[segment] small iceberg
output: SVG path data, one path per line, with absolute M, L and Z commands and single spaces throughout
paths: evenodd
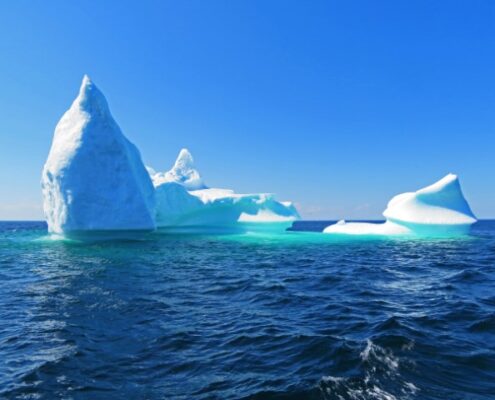
M 172 169 L 166 172 L 155 172 L 152 168 L 147 167 L 156 190 L 156 213 L 155 218 L 157 227 L 168 231 L 217 231 L 234 232 L 252 230 L 286 230 L 300 216 L 291 202 L 278 202 L 272 194 L 238 194 L 229 189 L 209 188 L 204 182 L 199 173 L 195 168 L 193 157 L 187 149 L 182 149 Z
M 155 191 L 151 179 L 142 162 L 139 151 L 123 134 L 111 114 L 105 96 L 88 77 L 84 76 L 78 96 L 56 126 L 51 148 L 42 172 L 42 181 L 43 206 L 50 233 L 72 236 L 101 235 L 105 236 L 109 232 L 149 231 L 154 230 Z
M 332 234 L 363 235 L 417 235 L 426 236 L 449 235 L 458 235 L 467 234 L 472 224 L 477 221 L 462 193 L 458 177 L 453 174 L 448 174 L 442 179 L 431 185 L 417 191 L 400 194 L 392 198 L 383 214 L 387 221 L 383 223 L 364 223 L 354 222 L 348 223 L 343 220 L 324 229 L 323 233 Z

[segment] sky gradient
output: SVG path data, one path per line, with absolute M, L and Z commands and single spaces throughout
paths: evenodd
M 136 2 L 30 1 L 0 2 L 0 219 L 42 219 L 40 173 L 51 143 L 54 127 L 77 94 L 82 77 L 86 72 L 107 97 L 111 111 L 125 135 L 139 147 L 145 163 L 157 170 L 169 170 L 182 146 L 189 148 L 208 186 L 232 188 L 239 192 L 274 192 L 280 200 L 294 200 L 305 219 L 380 218 L 388 200 L 396 194 L 421 188 L 452 172 L 459 175 L 465 195 L 477 217 L 495 219 L 495 1 L 253 1 L 146 1 Z

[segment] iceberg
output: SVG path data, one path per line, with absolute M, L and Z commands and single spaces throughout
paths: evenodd
M 295 207 L 289 202 L 278 202 L 272 194 L 237 194 L 233 190 L 207 187 L 194 165 L 192 156 L 187 149 L 182 149 L 174 165 L 170 171 L 162 173 L 156 172 L 151 168 L 147 167 L 156 190 L 156 211 L 155 218 L 157 227 L 165 230 L 180 231 L 215 231 L 286 230 L 295 220 L 299 219 L 299 215 Z
M 187 149 L 182 149 L 174 165 L 169 171 L 162 173 L 144 166 L 139 151 L 123 134 L 111 114 L 105 96 L 88 77 L 84 76 L 78 95 L 56 126 L 51 148 L 42 172 L 43 207 L 48 225 L 49 232 L 75 238 L 124 237 L 161 228 L 176 230 L 219 230 L 282 229 L 289 227 L 299 216 L 294 206 L 287 202 L 277 202 L 272 194 L 237 194 L 227 189 L 208 188 L 195 168 L 193 157 Z
M 409 192 L 397 195 L 390 200 L 383 214 L 386 219 L 385 223 L 364 223 L 354 222 L 348 223 L 343 220 L 324 229 L 323 233 L 336 234 L 363 235 L 455 235 L 468 233 L 471 225 L 477 221 L 469 205 L 465 199 L 461 189 L 458 177 L 452 173 L 448 175 L 431 185 L 414 192 Z
M 42 172 L 42 182 L 43 206 L 50 233 L 78 236 L 79 234 L 115 231 L 149 231 L 155 229 L 155 190 L 138 150 L 123 134 L 111 114 L 105 96 L 88 77 L 84 76 L 78 95 L 69 109 L 62 117 L 56 127 L 50 151 Z

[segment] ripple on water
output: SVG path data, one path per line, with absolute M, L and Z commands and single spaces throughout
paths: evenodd
M 46 240 L 46 226 L 41 223 L 0 223 L 0 398 L 44 398 L 106 399 L 110 398 L 185 399 L 467 399 L 495 399 L 495 222 L 477 224 L 472 238 L 432 240 L 374 240 L 330 239 L 319 234 L 292 232 L 286 235 L 154 235 L 138 241 L 115 241 L 84 244 L 67 241 Z M 320 230 L 320 224 L 300 223 L 306 230 Z

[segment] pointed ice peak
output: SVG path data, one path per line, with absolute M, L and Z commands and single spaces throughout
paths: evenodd
M 63 233 L 93 231 L 124 230 L 154 230 L 155 191 L 149 176 L 143 164 L 138 150 L 123 134 L 110 112 L 104 96 L 88 77 L 84 76 L 78 96 L 73 102 L 70 109 L 66 111 L 57 125 L 49 155 L 44 167 L 42 179 L 45 212 L 50 232 Z
M 182 148 L 177 158 L 173 167 L 173 170 L 180 170 L 185 171 L 189 170 L 194 169 L 194 160 L 191 154 L 187 148 Z
M 82 87 L 92 84 L 92 82 L 90 78 L 87 74 L 84 74 L 81 87 Z
M 198 171 L 194 167 L 194 161 L 192 156 L 188 149 L 183 148 L 180 152 L 171 170 L 164 172 L 155 173 L 153 169 L 149 167 L 148 171 L 152 179 L 155 186 L 156 187 L 164 183 L 173 182 L 178 183 L 185 187 L 188 190 L 198 190 L 207 188 L 202 179 Z
M 441 179 L 434 183 L 428 186 L 417 191 L 418 194 L 422 194 L 437 193 L 441 191 L 450 190 L 455 190 L 460 191 L 460 186 L 459 181 L 457 175 L 450 173 Z
M 97 113 L 103 115 L 109 113 L 109 109 L 108 104 L 103 94 L 93 82 L 86 73 L 83 77 L 78 96 L 74 101 L 73 106 L 76 106 L 90 114 Z
M 164 180 L 170 182 L 176 182 L 181 184 L 189 190 L 205 189 L 206 187 L 198 171 L 194 167 L 194 161 L 192 156 L 188 149 L 182 148 L 172 169 L 165 173 Z
M 385 223 L 350 223 L 342 224 L 338 223 L 325 228 L 324 233 L 366 235 L 412 235 L 429 236 L 462 235 L 468 233 L 471 225 L 476 222 L 476 218 L 463 195 L 457 175 L 450 173 L 436 182 L 414 192 L 408 192 L 397 195 L 392 198 L 383 214 L 387 219 Z
M 475 217 L 463 194 L 457 175 L 450 173 L 443 178 L 432 184 L 414 192 L 409 192 L 400 194 L 391 199 L 386 209 L 383 214 L 385 217 L 395 221 L 402 221 L 414 223 L 433 224 L 471 224 L 476 221 Z

